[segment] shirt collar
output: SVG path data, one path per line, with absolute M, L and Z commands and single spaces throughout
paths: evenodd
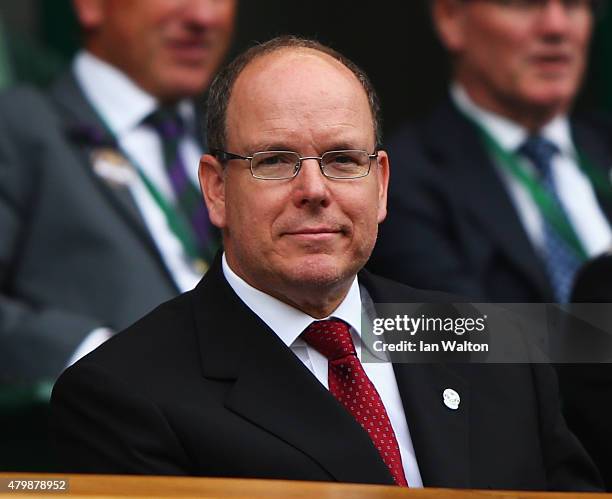
M 314 321 L 319 320 L 251 286 L 232 271 L 227 262 L 225 254 L 222 256 L 222 267 L 225 278 L 234 291 L 243 302 L 272 329 L 287 346 L 291 346 L 299 337 L 302 332 Z M 330 317 L 339 318 L 347 323 L 361 336 L 361 297 L 357 277 L 355 277 L 347 295 Z
M 114 66 L 106 62 L 87 51 L 80 51 L 75 58 L 73 64 L 73 70 L 77 80 L 90 103 L 91 103 L 105 123 L 116 136 L 120 136 L 138 126 L 151 113 L 158 107 L 158 100 L 138 86 L 124 73 Z M 192 127 L 195 117 L 192 103 L 188 98 L 179 103 L 179 112 L 186 121 L 187 127 Z
M 521 146 L 528 136 L 528 132 L 525 128 L 502 116 L 482 108 L 471 99 L 465 89 L 456 82 L 451 85 L 450 93 L 452 100 L 459 109 L 485 129 L 497 142 L 503 148 L 508 151 L 515 151 Z M 569 121 L 566 115 L 558 115 L 543 127 L 540 131 L 540 135 L 554 143 L 564 155 L 575 156 L 575 150 L 571 136 Z

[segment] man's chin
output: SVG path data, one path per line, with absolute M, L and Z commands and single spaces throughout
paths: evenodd
M 339 261 L 337 257 L 324 254 L 319 254 L 315 255 L 307 255 L 299 258 L 291 259 L 286 262 L 286 276 L 292 281 L 306 287 L 309 286 L 324 287 L 333 286 L 356 273 L 352 266 L 347 266 L 345 262 Z
M 558 80 L 553 80 L 540 79 L 532 85 L 531 84 L 525 94 L 526 100 L 533 106 L 544 109 L 549 109 L 562 110 L 568 108 L 572 101 L 577 90 L 576 85 L 571 82 L 566 81 L 562 79 Z
M 168 76 L 164 80 L 160 75 L 159 79 L 158 88 L 156 93 L 158 97 L 171 101 L 180 100 L 186 96 L 195 96 L 200 94 L 209 82 L 211 78 L 211 74 L 209 70 L 196 69 L 175 65 L 172 73 L 164 73 Z

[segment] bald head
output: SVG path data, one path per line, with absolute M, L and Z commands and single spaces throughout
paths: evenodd
M 207 134 L 208 143 L 211 149 L 226 149 L 227 142 L 228 120 L 227 116 L 229 103 L 235 89 L 235 84 L 247 66 L 260 67 L 255 64 L 259 60 L 277 53 L 293 53 L 304 57 L 308 55 L 325 58 L 348 71 L 359 85 L 367 100 L 370 111 L 375 142 L 378 147 L 382 142 L 382 134 L 379 99 L 367 75 L 354 63 L 344 56 L 333 49 L 313 40 L 289 36 L 282 36 L 253 47 L 237 57 L 217 75 L 210 89 L 207 109 L 208 115 Z M 279 90 L 282 86 L 275 83 L 268 83 Z
M 356 123 L 359 129 L 369 131 L 373 148 L 375 144 L 375 135 L 373 122 L 366 93 L 358 80 L 348 68 L 336 59 L 322 52 L 307 48 L 286 48 L 258 57 L 245 67 L 234 83 L 226 112 L 226 140 L 229 148 L 238 143 L 246 147 L 245 153 L 272 147 L 275 142 L 274 130 L 295 128 L 296 132 L 303 129 L 307 123 L 324 123 L 327 116 L 333 116 L 339 109 L 348 110 L 354 115 L 346 119 L 353 127 Z M 256 122 L 270 130 L 271 135 L 265 138 L 265 143 L 251 144 L 248 139 L 252 132 L 244 129 L 244 113 L 247 108 Z M 340 131 L 318 127 L 317 132 L 331 136 L 338 136 Z M 280 117 L 286 118 L 289 112 L 292 119 L 281 121 Z M 239 135 L 244 130 L 245 136 Z M 321 138 L 312 139 L 320 142 Z

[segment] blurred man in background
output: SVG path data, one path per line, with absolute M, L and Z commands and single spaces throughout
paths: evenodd
M 607 250 L 611 241 L 609 218 L 612 213 L 612 199 L 607 169 L 612 159 L 608 128 L 594 119 L 574 119 L 569 114 L 583 77 L 592 30 L 595 2 L 584 0 L 435 0 L 432 4 L 433 20 L 442 42 L 452 56 L 453 78 L 449 96 L 425 122 L 406 128 L 391 141 L 390 150 L 394 158 L 396 181 L 391 193 L 390 218 L 384 225 L 372 268 L 403 281 L 428 288 L 452 290 L 483 301 L 530 302 L 567 301 L 575 271 L 588 258 Z
M 192 100 L 203 94 L 228 50 L 232 36 L 236 6 L 235 0 L 74 0 L 74 6 L 83 32 L 84 48 L 76 56 L 70 69 L 44 94 L 28 88 L 13 89 L 0 96 L 0 380 L 7 394 L 2 400 L 21 400 L 19 388 L 40 395 L 41 382 L 54 380 L 63 369 L 159 303 L 192 287 L 200 279 L 218 246 L 218 236 L 209 223 L 197 186 L 197 164 L 204 147 L 197 125 L 198 108 Z
M 585 261 L 609 249 L 611 241 L 612 192 L 608 173 L 612 160 L 611 125 L 603 118 L 570 116 L 585 70 L 597 2 L 592 0 L 432 0 L 433 23 L 452 60 L 453 78 L 449 96 L 424 122 L 405 127 L 391 142 L 388 149 L 395 166 L 390 192 L 388 221 L 381 227 L 381 236 L 370 268 L 376 271 L 415 286 L 459 292 L 477 301 L 512 302 L 567 302 L 577 270 Z M 567 383 L 577 381 L 576 371 L 564 372 L 562 378 L 568 421 L 601 467 L 609 488 L 612 484 L 612 462 L 609 427 L 601 418 L 602 398 L 590 389 L 611 375 L 597 369 L 596 382 Z
M 235 7 L 234 0 L 169 2 L 165 0 L 75 0 L 74 5 L 84 33 L 84 49 L 77 55 L 71 68 L 45 96 L 24 88 L 11 91 L 0 98 L 2 140 L 0 144 L 0 227 L 3 235 L 0 245 L 2 294 L 0 304 L 1 380 L 10 382 L 55 377 L 71 361 L 83 354 L 160 302 L 191 287 L 199 280 L 217 246 L 216 232 L 210 230 L 207 214 L 194 206 L 193 199 L 198 199 L 197 164 L 204 145 L 198 135 L 193 99 L 204 92 L 230 45 Z

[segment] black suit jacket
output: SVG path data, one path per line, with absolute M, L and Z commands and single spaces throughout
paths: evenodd
M 612 365 L 606 362 L 586 364 L 557 366 L 561 388 L 565 416 L 572 429 L 581 440 L 599 468 L 607 490 L 612 490 L 612 428 L 603 415 L 612 412 L 612 403 L 609 396 L 612 391 Z M 612 309 L 612 255 L 606 253 L 586 264 L 577 275 L 572 293 L 572 303 L 586 303 L 590 313 L 608 318 L 608 325 Z M 612 338 L 609 327 L 604 329 L 592 328 L 582 321 L 574 327 L 572 333 L 577 336 L 576 344 L 581 345 L 588 344 L 593 350 L 601 353 L 603 358 L 609 362 Z
M 365 431 L 282 342 L 241 300 L 225 282 L 219 259 L 194 290 L 168 302 L 64 372 L 55 386 L 52 399 L 52 414 L 62 470 L 72 472 L 162 474 L 244 477 L 392 484 L 392 478 Z M 469 365 L 395 364 L 394 369 L 423 481 L 426 486 L 525 489 L 587 489 L 597 486 L 597 473 L 574 436 L 568 431 L 560 414 L 554 375 L 545 365 Z M 435 302 L 441 297 L 418 291 L 363 272 L 359 278 L 375 302 Z M 453 412 L 442 403 L 442 392 L 449 387 L 461 394 L 460 408 Z
M 378 242 L 369 265 L 370 270 L 416 287 L 449 291 L 471 297 L 474 301 L 507 302 L 555 302 L 543 262 L 532 245 L 497 168 L 483 145 L 476 129 L 448 99 L 424 122 L 403 128 L 388 144 L 391 167 L 388 219 L 382 224 Z M 612 128 L 602 118 L 571 121 L 573 138 L 577 146 L 595 167 L 603 168 L 607 179 L 612 160 Z M 600 205 L 608 218 L 612 220 L 612 205 L 610 199 L 599 198 Z

